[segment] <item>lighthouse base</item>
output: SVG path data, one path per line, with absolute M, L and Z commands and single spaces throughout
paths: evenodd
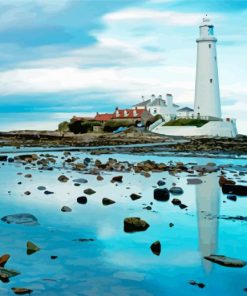
M 234 138 L 237 136 L 237 132 L 236 121 L 233 119 L 228 118 L 221 121 L 210 121 L 201 127 L 191 126 L 164 126 L 164 122 L 161 123 L 150 131 L 159 134 L 174 136 L 195 136 L 218 137 L 225 137 Z

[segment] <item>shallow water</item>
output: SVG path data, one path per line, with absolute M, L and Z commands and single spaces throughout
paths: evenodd
M 34 290 L 33 295 L 156 295 L 245 295 L 243 289 L 247 287 L 247 268 L 226 268 L 201 259 L 205 256 L 214 253 L 247 260 L 247 223 L 242 221 L 235 222 L 207 217 L 208 212 L 211 216 L 226 215 L 246 215 L 246 198 L 240 196 L 236 202 L 229 201 L 221 192 L 218 182 L 218 173 L 210 174 L 202 178 L 204 182 L 200 185 L 187 185 L 187 174 L 183 173 L 176 176 L 165 173 L 153 173 L 150 179 L 139 174 L 123 173 L 123 183 L 117 185 L 110 182 L 111 178 L 120 174 L 115 172 L 102 173 L 104 180 L 99 182 L 94 175 L 83 174 L 61 167 L 59 161 L 54 171 L 39 171 L 36 167 L 26 170 L 22 164 L 8 163 L 0 166 L 0 218 L 8 214 L 31 213 L 38 218 L 40 226 L 8 225 L 0 221 L 1 233 L 0 254 L 8 253 L 12 255 L 5 267 L 21 271 L 20 275 L 11 279 L 9 283 L 0 283 L 0 295 L 11 295 L 11 287 L 26 287 Z M 246 161 L 241 159 L 231 160 L 222 158 L 218 159 L 204 159 L 180 157 L 117 154 L 113 155 L 89 156 L 104 161 L 111 157 L 132 162 L 150 159 L 158 162 L 179 161 L 204 164 L 214 162 L 220 165 L 246 165 Z M 179 197 L 188 207 L 187 211 L 175 206 L 170 202 L 158 202 L 153 199 L 153 188 L 164 177 L 166 182 L 165 187 L 170 188 L 173 182 L 184 189 L 184 194 Z M 128 234 L 123 231 L 123 219 L 131 216 L 136 216 L 146 220 L 151 226 L 144 232 Z M 85 188 L 93 188 L 97 193 L 88 197 L 87 205 L 81 205 L 76 202 L 76 197 L 84 195 Z M 29 239 L 40 247 L 40 251 L 30 256 L 26 255 L 26 243 Z M 155 256 L 150 250 L 150 245 L 157 240 L 161 241 L 162 249 L 160 256 Z M 87 178 L 88 183 L 75 188 L 72 179 Z M 104 196 L 115 200 L 116 204 L 105 207 L 101 201 Z M 54 195 L 46 195 L 36 188 L 43 185 L 49 190 L 54 191 Z M 188 284 L 189 279 L 206 284 L 203 289 Z M 60 183 L 57 179 L 63 173 L 71 179 L 66 183 Z M 129 198 L 131 193 L 141 193 L 142 199 L 133 201 Z M 64 213 L 59 210 L 65 205 L 72 207 L 72 212 Z M 94 238 L 94 242 L 79 242 L 74 240 L 81 238 Z M 144 205 L 153 202 L 153 211 L 143 210 Z M 75 151 L 71 154 L 83 158 L 90 155 Z M 23 195 L 26 190 L 32 191 L 30 196 Z M 31 179 L 25 178 L 24 174 L 33 174 Z M 50 260 L 51 255 L 59 256 L 56 260 Z M 62 152 L 57 152 L 53 155 L 62 156 Z M 170 222 L 174 223 L 174 227 L 169 227 Z M 246 176 L 241 176 L 242 180 L 246 180 Z M 16 175 L 20 171 L 24 175 Z M 16 184 L 21 181 L 21 185 Z

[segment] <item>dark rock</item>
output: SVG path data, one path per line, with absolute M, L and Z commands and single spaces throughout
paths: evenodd
M 105 206 L 110 205 L 115 203 L 116 202 L 108 198 L 103 198 L 102 200 L 102 204 Z
M 181 205 L 181 200 L 180 200 L 176 198 L 175 198 L 171 201 L 173 205 Z
M 26 288 L 21 288 L 19 287 L 15 288 L 16 287 L 10 289 L 16 294 L 19 295 L 24 295 L 28 294 L 30 295 L 33 291 L 33 290 Z
M 53 260 L 57 259 L 59 257 L 57 256 L 52 255 L 49 257 Z
M 27 174 L 23 177 L 28 178 L 32 178 L 32 174 Z
M 122 182 L 123 176 L 114 176 L 111 181 L 112 183 L 117 182 L 121 183 Z
M 70 212 L 73 210 L 71 208 L 67 206 L 63 206 L 61 209 L 62 212 Z
M 55 193 L 47 190 L 45 190 L 44 193 L 46 195 L 50 195 Z
M 69 178 L 64 175 L 62 175 L 58 177 L 58 180 L 63 183 L 67 182 L 69 179 Z
M 180 206 L 179 204 L 180 209 L 184 209 L 188 207 L 187 205 L 181 203 Z
M 86 157 L 83 161 L 84 165 L 87 166 L 90 164 L 91 160 L 90 158 Z
M 2 155 L 2 157 L 0 154 L 0 161 L 3 162 L 7 161 L 8 160 L 8 156 L 6 156 Z
M 86 196 L 82 196 L 77 198 L 77 203 L 82 204 L 86 204 L 87 202 L 87 197 Z
M 204 259 L 205 259 L 223 266 L 228 267 L 244 267 L 246 264 L 246 262 L 242 260 L 228 257 L 221 255 L 212 255 L 208 256 L 205 256 Z
M 27 244 L 27 249 L 26 251 L 27 255 L 30 255 L 39 251 L 40 249 L 39 247 L 30 241 L 28 241 Z
M 46 187 L 44 186 L 38 186 L 37 189 L 41 191 L 47 190 L 46 189 Z
M 88 180 L 81 178 L 77 179 L 75 179 L 72 181 L 76 183 L 83 184 L 88 183 Z
M 197 185 L 202 183 L 202 180 L 197 178 L 191 178 L 187 179 L 187 184 L 190 185 Z
M 152 207 L 151 206 L 147 206 L 142 209 L 151 210 L 152 210 Z
M 205 286 L 205 284 L 201 283 L 199 283 L 196 285 L 200 288 L 204 288 Z
M 102 181 L 104 178 L 100 175 L 98 175 L 97 178 L 98 181 Z
M 130 195 L 130 198 L 133 200 L 137 200 L 141 198 L 141 195 L 140 195 L 133 193 Z
M 142 220 L 138 217 L 131 217 L 129 218 L 125 218 L 124 223 L 124 231 L 129 233 L 134 232 L 140 231 L 144 231 L 149 228 L 149 224 L 146 221 Z
M 38 220 L 36 217 L 31 214 L 21 213 L 22 214 L 17 214 L 5 216 L 2 218 L 1 219 L 2 221 L 7 223 L 10 224 L 15 224 L 28 225 L 32 226 L 37 225 L 39 225 Z
M 14 158 L 9 157 L 8 160 L 9 163 L 13 163 L 14 162 Z
M 237 196 L 235 195 L 229 195 L 228 194 L 227 199 L 233 201 L 237 201 Z
M 29 191 L 25 191 L 24 194 L 27 195 L 31 195 L 31 192 Z
M 157 241 L 153 243 L 150 247 L 150 248 L 155 255 L 159 256 L 161 252 L 161 245 L 159 241 Z
M 222 192 L 225 194 L 235 194 L 241 196 L 247 196 L 247 186 L 241 185 L 222 185 Z
M 234 185 L 237 183 L 235 181 L 228 179 L 227 180 L 224 176 L 220 176 L 219 181 L 220 186 L 227 185 Z
M 173 223 L 169 223 L 169 227 L 173 227 L 175 225 Z
M 182 195 L 184 192 L 182 188 L 180 187 L 172 187 L 169 191 L 171 194 L 176 195 Z
M 157 183 L 158 186 L 163 186 L 167 183 L 165 181 L 161 180 L 160 179 Z
M 85 189 L 84 192 L 85 194 L 90 195 L 94 194 L 97 192 L 90 188 L 87 189 Z
M 154 199 L 158 201 L 168 201 L 170 196 L 169 191 L 167 188 L 158 188 L 154 190 Z

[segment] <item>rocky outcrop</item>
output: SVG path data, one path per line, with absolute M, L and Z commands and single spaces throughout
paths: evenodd
M 219 180 L 219 184 L 220 186 L 227 185 L 234 185 L 237 183 L 235 181 L 228 179 L 223 176 L 220 176 Z
M 221 255 L 212 255 L 208 256 L 205 256 L 204 259 L 205 259 L 223 266 L 228 267 L 244 267 L 246 264 L 246 262 L 242 260 L 228 257 Z
M 247 196 L 247 186 L 241 185 L 231 185 L 226 184 L 222 185 L 222 192 L 225 194 L 235 194 L 241 196 Z

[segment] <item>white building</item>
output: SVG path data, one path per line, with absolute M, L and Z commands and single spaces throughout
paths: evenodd
M 188 107 L 184 107 L 178 110 L 177 111 L 177 115 L 178 117 L 187 118 L 194 118 L 194 110 Z

